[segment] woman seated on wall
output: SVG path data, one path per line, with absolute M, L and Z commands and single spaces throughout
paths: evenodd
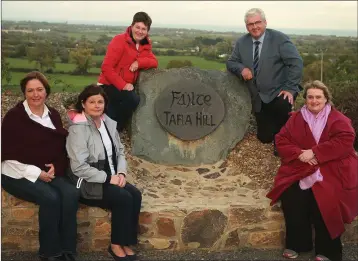
M 39 240 L 40 246 L 39 253 L 41 260 L 75 260 L 77 228 L 76 214 L 78 207 L 79 193 L 64 174 L 68 164 L 65 147 L 66 137 L 68 133 L 63 127 L 60 115 L 55 109 L 44 104 L 50 92 L 50 86 L 44 75 L 39 72 L 35 71 L 26 75 L 20 82 L 21 89 L 26 99 L 20 102 L 5 115 L 2 124 L 2 148 L 1 156 L 2 178 L 1 183 L 4 190 L 16 197 L 39 205 Z
M 281 160 L 281 165 L 275 178 L 274 188 L 267 196 L 272 200 L 272 204 L 281 199 L 286 226 L 286 248 L 283 253 L 284 257 L 292 259 L 297 257 L 300 252 L 311 251 L 313 247 L 311 222 L 315 230 L 315 252 L 317 261 L 321 260 L 342 261 L 342 246 L 340 238 L 345 229 L 343 224 L 352 222 L 358 213 L 358 169 L 357 158 L 353 145 L 355 137 L 355 132 L 349 119 L 332 106 L 331 95 L 327 87 L 320 80 L 306 83 L 303 95 L 306 104 L 298 111 L 294 112 L 286 124 L 276 136 L 276 144 Z
M 141 205 L 141 193 L 136 187 L 126 182 L 127 166 L 123 146 L 116 128 L 116 122 L 108 117 L 104 112 L 107 105 L 108 99 L 102 88 L 96 85 L 88 85 L 80 94 L 74 110 L 68 110 L 68 116 L 70 121 L 69 134 L 67 140 L 66 146 L 70 161 L 70 172 L 69 174 L 81 192 L 81 196 L 80 201 L 85 204 L 112 210 L 111 243 L 108 248 L 109 252 L 115 260 L 135 260 L 136 256 L 130 246 L 137 244 L 137 230 Z

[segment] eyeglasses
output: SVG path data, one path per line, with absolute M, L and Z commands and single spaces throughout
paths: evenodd
M 246 25 L 247 27 L 251 27 L 258 26 L 262 24 L 262 21 L 257 21 L 253 23 L 247 23 Z

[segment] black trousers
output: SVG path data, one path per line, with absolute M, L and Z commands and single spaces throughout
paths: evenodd
M 135 91 L 135 89 L 131 91 L 127 91 L 123 90 L 123 91 L 118 90 L 115 86 L 111 85 L 101 85 L 108 97 L 107 114 L 108 116 L 117 122 L 117 129 L 119 132 L 123 130 L 126 125 L 129 121 L 133 113 L 139 104 L 140 100 L 139 95 Z
M 304 252 L 311 251 L 313 247 L 312 240 L 312 225 L 313 223 L 315 234 L 315 251 L 316 255 L 324 255 L 332 261 L 342 261 L 342 246 L 340 236 L 332 240 L 330 236 L 319 209 L 311 189 L 303 190 L 299 187 L 299 182 L 295 183 L 284 192 L 281 197 L 282 207 L 284 215 L 286 227 L 286 248 L 299 252 Z
M 287 98 L 283 100 L 283 95 L 279 96 L 281 97 L 277 97 L 269 103 L 265 103 L 261 101 L 261 111 L 255 113 L 255 115 L 257 126 L 257 138 L 263 143 L 270 143 L 274 141 L 274 137 L 286 123 L 289 117 L 289 113 L 292 109 L 292 105 L 289 103 Z
M 55 177 L 52 181 L 48 183 L 38 180 L 34 183 L 24 178 L 20 179 L 14 179 L 3 174 L 1 182 L 4 190 L 10 194 L 20 199 L 35 203 L 39 205 L 39 242 L 40 244 L 39 255 L 45 257 L 54 257 L 59 256 L 64 253 L 76 254 L 77 225 L 77 219 L 76 215 L 78 207 L 79 191 L 68 181 L 66 177 Z
M 112 211 L 111 224 L 111 243 L 125 246 L 134 245 L 138 242 L 137 238 L 139 222 L 139 217 L 142 199 L 141 192 L 134 186 L 127 182 L 124 188 L 110 184 L 103 184 L 103 200 L 92 200 L 80 198 L 80 202 L 90 206 L 100 207 L 105 209 L 109 209 Z

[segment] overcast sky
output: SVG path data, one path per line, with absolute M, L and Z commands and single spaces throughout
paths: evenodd
M 266 14 L 268 27 L 275 28 L 330 29 L 357 30 L 357 1 L 251 1 L 147 1 L 2 1 L 2 19 L 19 20 L 54 21 L 66 21 L 70 23 L 76 21 L 108 22 L 112 24 L 125 25 L 130 23 L 134 13 L 140 11 L 146 11 L 152 18 L 153 22 L 152 26 L 162 27 L 166 24 L 177 25 L 206 25 L 227 26 L 231 28 L 236 26 L 240 27 L 244 26 L 243 18 L 246 11 L 251 8 L 256 7 L 262 8 Z

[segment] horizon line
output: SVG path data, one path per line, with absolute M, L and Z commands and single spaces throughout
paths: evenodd
M 158 26 L 152 25 L 151 28 L 160 28 L 183 29 L 190 29 L 203 31 L 228 32 L 233 32 L 242 33 L 242 31 L 247 32 L 245 27 L 241 26 L 214 25 L 210 24 L 162 24 L 160 23 L 156 25 Z M 59 23 L 76 25 L 88 25 L 109 26 L 113 27 L 120 26 L 127 26 L 129 24 L 121 21 L 117 22 L 111 21 L 101 21 L 79 20 L 45 20 L 41 19 L 37 20 L 31 19 L 22 19 L 6 18 L 8 19 L 1 18 L 2 22 L 6 21 L 19 22 L 25 21 L 36 22 Z M 294 28 L 278 28 L 278 30 L 311 31 L 316 31 L 310 34 L 318 34 L 319 31 L 325 35 L 332 35 L 333 32 L 331 34 L 327 34 L 329 31 L 335 31 L 335 33 L 339 32 L 343 33 L 349 33 L 349 35 L 345 34 L 344 36 L 349 37 L 358 37 L 358 31 L 354 29 L 344 29 L 322 28 Z M 211 27 L 210 29 L 203 27 Z M 228 29 L 224 30 L 227 26 Z M 269 27 L 273 29 L 275 28 Z

